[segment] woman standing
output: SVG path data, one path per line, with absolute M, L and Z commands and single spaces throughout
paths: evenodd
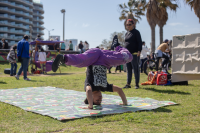
M 45 74 L 46 74 L 46 51 L 45 53 L 43 48 L 41 48 L 41 52 L 39 52 L 39 59 L 42 73 Z
M 17 45 L 15 45 L 11 48 L 9 58 L 9 62 L 11 63 L 11 67 L 10 76 L 16 75 L 17 66 L 16 61 L 16 52 L 15 52 L 17 48 Z
M 128 30 L 126 34 L 125 35 L 125 48 L 127 48 L 132 55 L 133 56 L 133 60 L 130 62 L 126 64 L 127 68 L 127 83 L 125 87 L 123 88 L 131 88 L 130 83 L 131 85 L 132 77 L 132 69 L 134 69 L 135 83 L 135 89 L 137 89 L 139 88 L 140 72 L 139 64 L 140 60 L 140 55 L 142 48 L 142 41 L 141 36 L 139 31 L 135 29 L 135 24 L 134 20 L 130 19 L 128 19 L 126 23 L 126 26 Z
M 84 48 L 85 51 L 89 50 L 89 45 L 87 41 L 85 41 Z

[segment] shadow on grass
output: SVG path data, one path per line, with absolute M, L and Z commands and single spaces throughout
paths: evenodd
M 6 82 L 0 81 L 0 84 L 8 84 Z
M 37 80 L 31 80 L 29 81 L 27 82 L 43 82 L 45 81 Z
M 160 90 L 153 88 L 145 88 L 143 89 L 148 90 L 161 93 L 175 94 L 187 95 L 191 95 L 191 93 L 181 91 L 167 90 Z
M 71 75 L 76 73 L 51 73 L 49 74 L 44 74 L 46 75 L 40 74 L 32 74 L 29 76 L 57 76 L 62 75 L 60 76 L 65 75 Z
M 167 113 L 172 112 L 170 109 L 167 109 L 163 107 L 159 107 L 161 108 L 158 108 L 154 110 L 151 111 L 158 113 L 156 112 L 169 112 Z
M 47 76 L 52 76 L 65 75 L 71 75 L 75 73 L 50 73 L 52 74 L 47 74 Z
M 164 108 L 166 107 L 158 107 L 160 108 L 149 110 L 141 110 L 137 111 L 133 112 L 135 111 L 132 112 L 130 111 L 122 113 L 110 114 L 101 115 L 97 116 L 90 116 L 74 119 L 63 120 L 60 122 L 64 123 L 68 123 L 67 122 L 79 119 L 90 118 L 88 119 L 94 120 L 105 117 L 106 116 L 110 116 L 121 115 L 125 113 L 133 113 L 148 112 L 152 112 L 159 113 L 160 112 L 169 113 L 173 112 L 169 109 Z M 116 121 L 122 121 L 120 120 L 122 119 L 118 120 Z M 173 105 L 176 106 L 178 105 Z

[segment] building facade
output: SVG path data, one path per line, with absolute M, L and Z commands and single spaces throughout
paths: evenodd
M 4 38 L 9 42 L 7 43 L 11 46 L 18 43 L 18 41 L 22 39 L 25 34 L 31 36 L 32 36 L 32 40 L 36 40 L 35 39 L 38 33 L 39 34 L 42 36 L 44 35 L 43 29 L 44 31 L 44 26 L 41 26 L 45 23 L 43 21 L 44 17 L 42 15 L 44 14 L 43 5 L 39 0 L 0 0 L 0 39 L 3 38 Z M 30 32 L 30 25 L 32 28 L 32 34 L 30 34 L 31 30 Z

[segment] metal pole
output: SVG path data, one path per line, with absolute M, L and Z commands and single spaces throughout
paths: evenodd
M 50 40 L 50 31 L 48 31 L 49 33 L 49 42 Z
M 63 42 L 65 39 L 65 11 L 63 14 Z

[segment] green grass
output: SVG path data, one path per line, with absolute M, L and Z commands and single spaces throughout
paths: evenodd
M 127 97 L 149 97 L 158 100 L 164 100 L 162 101 L 170 100 L 180 104 L 180 105 L 163 107 L 152 111 L 147 111 L 128 113 L 104 116 L 100 117 L 92 117 L 61 122 L 53 119 L 49 117 L 40 115 L 25 111 L 17 107 L 7 104 L 0 102 L 0 132 L 17 132 L 31 132 L 29 133 L 38 132 L 92 132 L 128 132 L 132 133 L 133 132 L 137 133 L 146 132 L 150 132 L 154 133 L 161 132 L 189 132 L 193 133 L 200 132 L 200 81 L 190 81 L 188 86 L 141 86 L 141 88 L 137 90 L 133 89 L 133 88 L 125 90 L 124 91 Z M 11 66 L 8 64 L 0 64 L 0 89 L 6 89 L 28 87 L 48 86 L 52 86 L 67 89 L 80 91 L 84 91 L 83 88 L 85 77 L 85 68 L 62 67 L 62 75 L 55 74 L 51 73 L 47 76 L 29 76 L 33 81 L 24 81 L 21 76 L 19 81 L 14 78 L 15 77 L 10 77 L 3 74 L 4 68 L 8 68 Z M 126 84 L 126 73 L 118 73 L 116 74 L 108 74 L 108 81 L 113 84 L 122 87 Z M 145 82 L 147 77 L 143 74 L 141 74 L 141 82 Z M 116 93 L 111 93 L 107 92 L 106 94 L 110 94 L 117 95 Z M 131 85 L 134 86 L 134 78 Z

